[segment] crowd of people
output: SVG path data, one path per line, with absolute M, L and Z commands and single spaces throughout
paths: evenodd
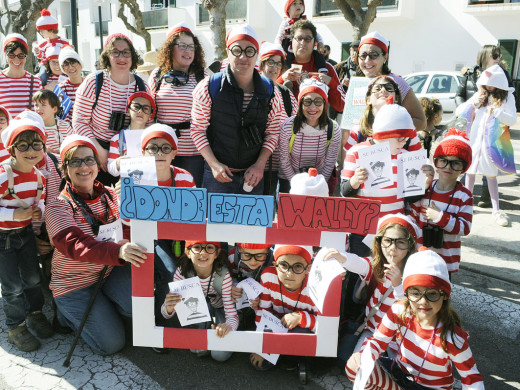
M 157 54 L 157 64 L 146 81 L 135 73 L 140 58 L 131 40 L 121 32 L 108 36 L 99 59 L 101 70 L 82 77 L 83 61 L 73 47 L 57 35 L 57 20 L 44 9 L 36 27 L 45 41 L 34 50 L 43 66 L 39 76 L 24 70 L 29 44 L 21 34 L 7 34 L 2 45 L 9 65 L 0 74 L 0 246 L 0 281 L 9 342 L 25 353 L 39 348 L 41 338 L 51 337 L 54 332 L 77 331 L 94 290 L 101 286 L 80 336 L 97 354 L 110 355 L 122 349 L 131 326 L 131 266 L 140 267 L 150 250 L 128 240 L 130 227 L 122 221 L 123 237 L 118 243 L 102 239 L 107 226 L 121 224 L 119 205 L 121 164 L 127 157 L 131 132 L 141 130 L 139 149 L 143 156 L 154 156 L 158 186 L 207 188 L 207 192 L 264 195 L 290 194 L 351 197 L 381 202 L 377 232 L 373 240 L 351 233 L 344 248 L 317 248 L 307 246 L 248 243 L 157 240 L 154 249 L 156 325 L 181 327 L 175 311 L 182 298 L 168 289 L 168 283 L 198 276 L 213 320 L 191 326 L 201 329 L 214 328 L 219 338 L 238 330 L 254 330 L 262 309 L 273 313 L 290 332 L 314 333 L 318 311 L 309 294 L 308 275 L 315 257 L 338 262 L 345 268 L 337 360 L 352 381 L 364 371 L 365 386 L 372 389 L 422 388 L 453 388 L 452 363 L 458 369 L 464 389 L 484 389 L 459 317 L 450 305 L 452 275 L 458 271 L 461 258 L 461 236 L 469 234 L 472 222 L 475 175 L 486 175 L 495 222 L 506 227 L 508 216 L 499 210 L 497 175 L 515 172 L 510 142 L 502 136 L 516 120 L 515 101 L 505 70 L 498 65 L 499 48 L 485 46 L 461 87 L 458 115 L 468 119 L 467 131 L 441 129 L 442 107 L 437 99 L 418 99 L 406 81 L 389 69 L 389 41 L 381 34 L 373 31 L 351 45 L 349 59 L 332 66 L 327 49 L 312 22 L 306 19 L 304 0 L 287 0 L 284 10 L 286 14 L 274 42 L 261 42 L 251 25 L 232 26 L 226 37 L 227 57 L 216 74 L 206 67 L 204 51 L 197 37 L 184 22 L 171 28 Z M 397 190 L 398 156 L 425 148 L 430 162 L 423 165 L 425 195 L 401 197 Z M 360 153 L 365 147 L 388 143 L 392 162 L 392 176 L 386 186 L 366 187 L 369 166 L 361 164 Z M 366 107 L 358 125 L 342 129 L 333 118 L 345 110 L 345 95 L 352 77 L 368 77 Z M 246 308 L 235 308 L 243 293 L 236 285 L 248 277 L 262 284 L 263 293 Z M 51 322 L 42 312 L 45 286 L 51 290 L 56 314 Z M 198 356 L 210 355 L 217 361 L 228 360 L 232 352 L 192 350 Z M 251 365 L 265 371 L 274 365 L 257 354 L 250 355 Z M 289 368 L 298 363 L 298 359 L 283 355 L 277 364 Z M 356 282 L 355 298 L 346 296 Z

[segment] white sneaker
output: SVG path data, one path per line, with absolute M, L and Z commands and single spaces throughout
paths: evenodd
M 500 211 L 498 211 L 493 213 L 493 217 L 495 221 L 495 223 L 499 225 L 500 226 L 504 227 L 508 226 L 509 222 L 509 220 L 508 216 L 504 213 Z

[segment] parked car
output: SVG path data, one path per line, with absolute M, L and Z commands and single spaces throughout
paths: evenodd
M 442 125 L 453 119 L 456 107 L 455 101 L 455 97 L 458 87 L 462 81 L 462 77 L 459 72 L 441 71 L 429 71 L 425 72 L 412 73 L 403 77 L 411 87 L 418 98 L 424 97 L 431 98 L 438 98 L 443 108 L 443 118 Z

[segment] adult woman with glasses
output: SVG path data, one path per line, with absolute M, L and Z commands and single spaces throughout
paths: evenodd
M 81 58 L 72 46 L 66 46 L 61 49 L 59 56 L 59 64 L 63 73 L 68 76 L 65 80 L 59 83 L 59 87 L 64 91 L 72 102 L 72 106 L 65 119 L 66 120 L 72 123 L 72 119 L 73 107 L 75 102 L 76 92 L 78 88 L 83 81 L 82 71 L 83 65 Z
M 389 55 L 388 50 L 389 41 L 376 31 L 368 34 L 362 37 L 359 47 L 358 60 L 358 65 L 363 74 L 367 77 L 372 79 L 381 75 L 388 75 L 392 77 L 399 87 L 402 99 L 402 106 L 406 108 L 412 118 L 416 130 L 422 130 L 426 128 L 426 118 L 424 112 L 420 103 L 413 91 L 406 81 L 401 77 L 391 72 L 388 66 Z
M 277 79 L 285 69 L 285 61 L 284 63 L 285 53 L 281 45 L 264 41 L 261 46 L 260 51 L 260 57 L 259 70 L 262 75 L 272 80 L 282 97 L 282 102 L 283 108 L 280 114 L 280 122 L 282 123 L 288 118 L 294 115 L 298 108 L 298 103 L 291 90 L 282 84 L 277 83 Z M 279 155 L 279 151 L 277 147 L 266 165 L 264 177 L 264 195 L 273 195 L 276 191 L 278 183 Z
M 90 138 L 96 147 L 98 153 L 100 172 L 99 180 L 103 183 L 109 185 L 114 183 L 118 180 L 107 172 L 107 164 L 110 139 L 127 124 L 125 113 L 127 101 L 130 95 L 139 90 L 149 92 L 146 83 L 138 76 L 132 72 L 137 68 L 139 57 L 129 38 L 120 33 L 115 33 L 106 39 L 100 58 L 103 71 L 87 76 L 76 92 L 76 99 L 73 117 L 73 125 L 77 133 Z
M 293 176 L 301 172 L 307 172 L 309 168 L 314 167 L 328 182 L 332 175 L 336 178 L 335 165 L 340 146 L 341 134 L 338 124 L 328 117 L 328 87 L 316 79 L 312 78 L 303 81 L 300 87 L 300 93 L 298 97 L 298 110 L 294 116 L 288 119 L 281 125 L 279 142 L 280 158 L 279 178 L 280 182 L 280 192 L 290 192 L 290 181 Z
M 193 91 L 198 82 L 209 74 L 205 71 L 204 51 L 198 39 L 183 22 L 171 28 L 167 35 L 167 39 L 159 50 L 158 61 L 159 67 L 153 70 L 148 81 L 152 94 L 155 98 L 157 107 L 156 120 L 161 123 L 167 124 L 176 130 L 178 138 L 178 153 L 175 159 L 175 165 L 190 172 L 194 178 L 197 187 L 202 187 L 202 180 L 204 165 L 204 160 L 194 143 L 190 135 L 192 100 L 193 102 Z
M 43 87 L 40 78 L 31 74 L 24 69 L 28 52 L 28 45 L 26 40 L 21 34 L 10 34 L 5 37 L 3 44 L 3 50 L 6 56 L 8 63 L 8 67 L 0 72 L 0 105 L 6 108 L 13 118 L 26 109 L 32 109 L 32 95 Z
M 331 106 L 338 112 L 343 112 L 344 102 L 345 97 L 343 88 L 335 71 L 332 64 L 326 63 L 327 73 L 320 73 L 314 61 L 314 54 L 313 50 L 317 39 L 317 33 L 316 28 L 309 20 L 300 20 L 293 24 L 291 29 L 292 45 L 295 59 L 292 64 L 299 66 L 297 67 L 291 66 L 291 68 L 283 73 L 278 79 L 278 83 L 292 82 L 292 89 L 295 96 L 299 94 L 300 84 L 305 78 L 315 76 L 320 81 L 328 86 L 328 100 Z
M 82 332 L 81 336 L 94 351 L 102 355 L 110 355 L 122 349 L 125 343 L 125 323 L 130 323 L 131 311 L 131 283 L 129 262 L 138 267 L 146 260 L 145 249 L 126 240 L 114 242 L 115 239 L 106 233 L 108 229 L 120 229 L 118 197 L 113 189 L 106 187 L 96 179 L 99 168 L 99 162 L 96 145 L 86 136 L 73 135 L 66 138 L 60 149 L 65 186 L 55 202 L 46 211 L 46 221 L 49 233 L 55 246 L 52 264 L 52 273 L 50 286 L 56 303 L 59 322 L 77 331 L 96 285 L 102 283 Z

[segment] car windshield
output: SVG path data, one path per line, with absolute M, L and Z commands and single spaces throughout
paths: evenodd
M 425 74 L 423 75 L 417 75 L 406 78 L 407 83 L 408 83 L 416 95 L 417 94 L 421 93 L 423 87 L 428 77 L 429 76 Z

